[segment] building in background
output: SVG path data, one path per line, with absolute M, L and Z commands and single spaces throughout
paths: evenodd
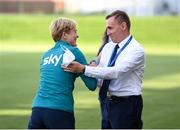
M 129 15 L 136 16 L 144 16 L 165 15 L 180 15 L 180 0 L 0 0 L 0 13 L 57 13 L 62 12 L 69 13 L 73 14 L 78 13 L 90 14 L 95 13 L 108 13 L 113 11 L 114 10 L 118 9 L 126 11 Z
M 0 0 L 0 13 L 53 13 L 62 11 L 64 6 L 62 0 Z
M 126 11 L 129 15 L 138 16 L 144 16 L 163 15 L 180 15 L 180 0 L 64 0 L 64 11 L 70 13 L 83 13 L 87 14 L 92 13 L 97 13 L 104 12 L 108 13 L 114 11 L 112 10 L 120 9 Z
M 180 15 L 180 0 L 157 0 L 159 1 L 155 1 L 154 8 L 154 12 L 155 14 L 166 15 L 170 14 L 171 15 Z

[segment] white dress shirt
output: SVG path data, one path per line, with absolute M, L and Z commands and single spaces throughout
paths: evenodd
M 121 53 L 116 60 L 115 65 L 112 67 L 107 67 L 112 53 L 114 48 L 117 43 L 110 42 L 105 45 L 101 53 L 101 55 L 99 63 L 97 67 L 87 66 L 85 66 L 85 72 L 84 74 L 90 77 L 94 77 L 99 79 L 98 80 L 99 84 L 102 84 L 103 79 L 111 79 L 111 81 L 109 87 L 109 94 L 112 95 L 117 96 L 121 96 L 140 95 L 142 92 L 142 82 L 144 71 L 145 63 L 145 59 L 144 50 L 142 46 L 133 38 L 129 44 Z M 128 36 L 128 37 L 118 44 L 121 49 L 126 42 L 127 42 L 131 35 Z

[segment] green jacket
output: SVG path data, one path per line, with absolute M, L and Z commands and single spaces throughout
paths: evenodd
M 73 73 L 67 72 L 64 71 L 61 67 L 64 52 L 62 48 L 62 46 L 69 49 L 75 56 L 75 60 L 81 63 L 82 64 L 87 64 L 87 62 L 84 56 L 80 50 L 76 47 L 72 46 L 66 42 L 62 41 L 57 41 L 54 47 L 49 50 L 43 55 L 42 60 L 40 64 L 40 83 L 39 88 L 33 102 L 32 107 L 39 107 L 55 109 L 64 110 L 64 111 L 73 112 L 74 110 L 74 101 L 73 96 L 74 84 L 75 80 L 79 75 Z M 97 80 L 93 78 L 88 77 L 84 75 L 80 75 L 81 78 L 85 84 L 88 89 L 94 91 L 96 88 L 97 84 Z

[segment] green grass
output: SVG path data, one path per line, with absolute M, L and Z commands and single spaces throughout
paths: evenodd
M 48 28 L 51 21 L 55 18 L 61 17 L 58 15 L 27 15 L 29 16 L 23 15 L 0 15 L 0 31 L 1 29 L 0 36 L 0 40 L 7 41 L 14 43 L 15 41 L 19 43 L 26 44 L 26 42 L 31 42 L 31 44 L 36 44 L 36 42 L 40 42 L 43 43 L 48 44 L 53 41 L 51 40 Z M 157 43 L 161 45 L 170 43 L 173 44 L 177 44 L 180 40 L 180 36 L 179 32 L 180 28 L 180 17 L 175 16 L 173 17 L 140 17 L 138 18 L 132 17 L 132 25 L 131 29 L 134 36 L 144 44 L 155 44 Z M 67 16 L 76 20 L 78 24 L 78 32 L 80 37 L 79 40 L 80 43 L 87 42 L 92 42 L 92 44 L 95 44 L 100 43 L 101 39 L 105 26 L 105 21 L 104 16 Z
M 58 17 L 54 15 L 0 15 L 0 93 L 0 128 L 27 128 L 28 119 L 31 112 L 31 104 L 39 83 L 39 64 L 42 52 L 51 47 L 53 43 L 49 35 L 48 27 L 52 19 Z M 144 128 L 152 129 L 155 128 L 180 128 L 180 105 L 179 101 L 180 95 L 180 27 L 180 17 L 153 17 L 147 18 L 143 17 L 137 18 L 132 17 L 132 33 L 138 41 L 142 43 L 146 51 L 146 64 L 145 75 L 143 85 L 143 91 L 144 107 L 143 114 Z M 92 92 L 88 91 L 80 79 L 76 81 L 76 87 L 74 92 L 75 102 L 76 128 L 100 128 L 100 111 L 97 97 L 98 91 Z M 68 16 L 75 19 L 78 21 L 78 30 L 80 37 L 78 41 L 79 46 L 89 60 L 95 57 L 97 51 L 101 41 L 101 39 L 105 24 L 104 20 L 104 16 Z

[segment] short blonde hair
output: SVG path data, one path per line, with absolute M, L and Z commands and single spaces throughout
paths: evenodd
M 63 32 L 67 32 L 67 33 L 71 30 L 75 28 L 76 28 L 76 21 L 73 20 L 68 18 L 62 17 L 57 19 L 53 21 L 52 22 L 50 26 L 49 25 L 50 32 L 52 37 L 55 42 L 61 39 Z

